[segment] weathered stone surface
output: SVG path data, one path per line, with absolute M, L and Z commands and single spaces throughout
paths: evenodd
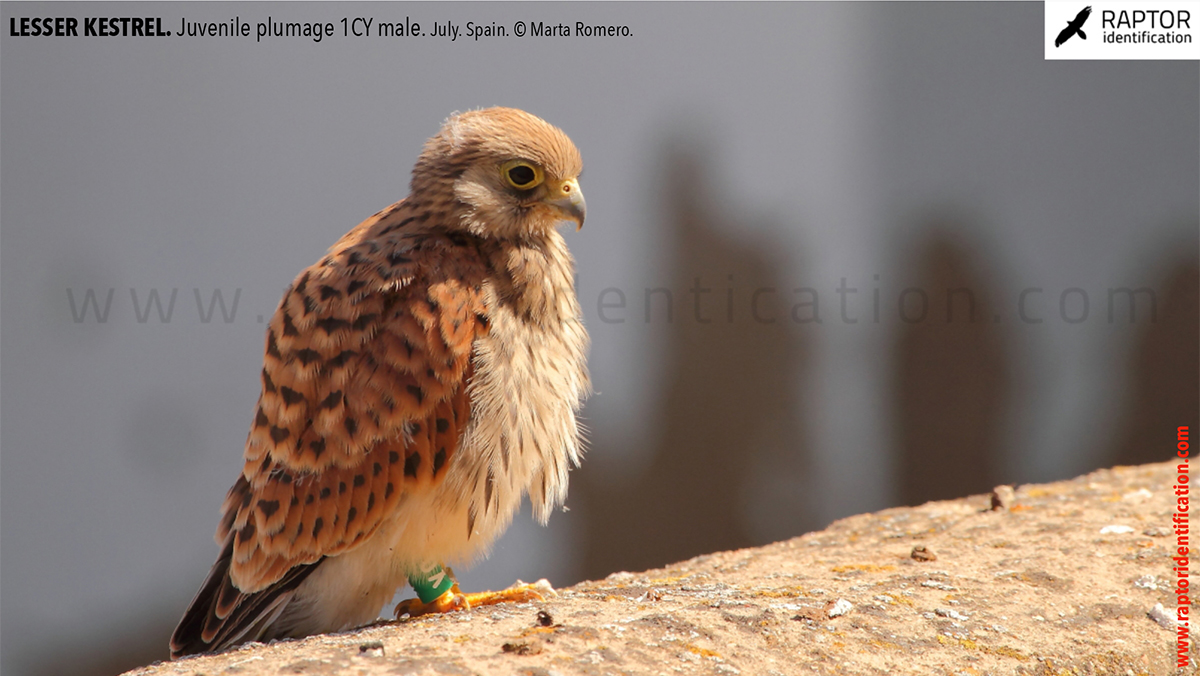
M 764 547 L 706 555 L 659 570 L 613 574 L 604 580 L 582 583 L 545 602 L 488 608 L 269 645 L 254 644 L 229 653 L 160 664 L 129 672 L 141 676 L 181 674 L 647 674 L 1175 674 L 1175 635 L 1148 615 L 1159 602 L 1173 615 L 1175 600 L 1170 588 L 1174 464 L 1159 464 L 1099 471 L 1071 481 L 1018 487 L 1008 509 L 993 510 L 991 496 L 983 495 L 851 517 L 820 531 Z M 912 557 L 917 546 L 936 553 L 936 561 Z

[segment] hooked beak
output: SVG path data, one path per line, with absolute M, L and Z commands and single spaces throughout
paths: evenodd
M 559 210 L 567 220 L 571 220 L 577 224 L 577 231 L 582 228 L 586 214 L 586 203 L 582 192 L 576 179 L 570 179 L 548 185 L 549 193 L 544 201 Z

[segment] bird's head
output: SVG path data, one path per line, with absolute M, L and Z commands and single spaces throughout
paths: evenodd
M 531 114 L 513 108 L 490 108 L 453 115 L 447 120 L 439 133 L 428 141 L 413 171 L 412 198 L 447 203 L 452 214 L 451 227 L 460 227 L 482 237 L 518 238 L 545 233 L 566 220 L 582 227 L 587 208 L 578 181 L 583 162 L 574 144 L 560 129 Z

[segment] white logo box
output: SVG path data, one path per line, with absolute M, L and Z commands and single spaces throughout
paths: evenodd
M 1044 5 L 1044 58 L 1048 60 L 1200 60 L 1200 0 L 1175 1 L 1137 0 L 1089 2 L 1085 0 L 1045 0 Z M 1089 7 L 1091 11 L 1081 23 L 1081 12 Z

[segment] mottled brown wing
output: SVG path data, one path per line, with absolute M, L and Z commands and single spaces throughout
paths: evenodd
M 363 224 L 336 245 L 329 256 L 300 275 L 284 297 L 268 329 L 260 399 L 246 449 L 243 477 L 227 496 L 218 541 L 235 538 L 229 576 L 242 592 L 253 593 L 280 579 L 291 568 L 342 552 L 369 536 L 398 501 L 400 494 L 439 481 L 470 415 L 467 385 L 473 341 L 487 327 L 481 316 L 482 255 L 470 243 L 430 233 L 405 233 L 405 225 L 416 219 L 403 206 Z
M 465 387 L 460 386 L 450 395 L 425 408 L 422 417 L 409 421 L 397 438 L 376 443 L 364 455 L 360 463 L 347 467 L 332 466 L 318 473 L 297 472 L 278 461 L 265 470 L 238 481 L 227 498 L 226 506 L 233 546 L 230 576 L 240 591 L 255 592 L 274 583 L 295 566 L 316 562 L 323 557 L 339 554 L 370 536 L 385 516 L 395 508 L 402 493 L 425 489 L 444 478 L 444 467 L 457 449 L 459 438 L 470 417 L 469 402 Z
M 430 217 L 403 201 L 363 222 L 339 241 L 322 261 L 304 271 L 287 291 L 268 327 L 260 398 L 246 447 L 244 471 L 227 495 L 216 537 L 224 549 L 171 639 L 172 655 L 214 651 L 259 637 L 277 617 L 297 587 L 325 557 L 339 554 L 370 536 L 406 492 L 427 489 L 441 481 L 470 417 L 469 383 L 473 340 L 488 329 L 480 307 L 484 260 L 469 239 L 416 230 Z
M 470 417 L 469 383 L 472 344 L 488 328 L 480 307 L 484 260 L 469 240 L 415 230 L 428 218 L 402 202 L 372 217 L 347 234 L 322 261 L 304 271 L 285 294 L 268 328 L 260 399 L 246 447 L 244 471 L 226 497 L 216 537 L 224 549 L 171 639 L 173 655 L 212 651 L 258 637 L 279 614 L 295 589 L 323 558 L 343 552 L 371 535 L 405 492 L 425 490 L 441 481 Z

